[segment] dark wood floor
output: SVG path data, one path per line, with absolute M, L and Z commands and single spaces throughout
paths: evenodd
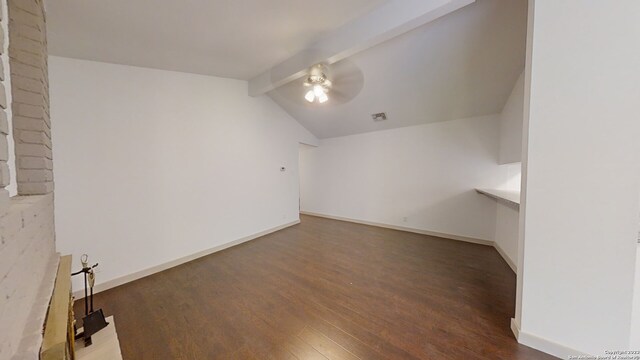
M 124 359 L 382 359 L 552 359 L 552 357 L 518 344 L 510 332 L 510 320 L 514 312 L 515 276 L 493 248 L 421 235 L 302 215 L 302 223 L 278 232 L 96 295 L 96 305 L 115 317 Z M 81 302 L 76 303 L 76 314 L 81 312 Z

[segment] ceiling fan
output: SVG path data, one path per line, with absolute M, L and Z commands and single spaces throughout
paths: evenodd
M 324 105 L 334 105 L 347 103 L 356 97 L 362 89 L 364 84 L 364 77 L 362 72 L 354 63 L 347 59 L 328 65 L 324 63 L 319 63 L 314 65 L 309 68 L 304 76 L 279 87 L 274 92 L 277 97 L 287 101 L 292 102 L 304 107 Z

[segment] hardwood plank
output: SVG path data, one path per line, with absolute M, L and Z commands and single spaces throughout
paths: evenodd
M 414 359 L 554 359 L 552 357 L 517 343 L 511 334 L 509 323 L 514 311 L 516 281 L 513 273 L 497 252 L 490 247 L 382 228 L 302 215 L 300 224 L 96 295 L 95 304 L 119 319 L 118 330 L 124 359 L 347 359 L 351 360 Z M 83 305 L 78 301 L 76 307 L 78 316 Z
M 301 339 L 306 343 L 310 345 L 328 359 L 333 360 L 362 360 L 323 334 L 316 330 L 307 326 L 302 331 L 298 336 Z

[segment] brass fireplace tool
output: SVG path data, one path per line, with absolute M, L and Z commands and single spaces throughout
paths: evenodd
M 82 269 L 70 275 L 74 276 L 82 273 L 84 277 L 84 291 L 85 295 L 84 299 L 85 315 L 83 319 L 83 333 L 76 334 L 76 338 L 82 336 L 86 347 L 92 344 L 91 336 L 108 325 L 105 319 L 102 309 L 94 310 L 93 301 L 93 290 L 95 283 L 95 273 L 94 268 L 98 267 L 98 262 L 92 266 L 89 266 L 88 258 L 88 254 L 82 254 L 81 259 Z

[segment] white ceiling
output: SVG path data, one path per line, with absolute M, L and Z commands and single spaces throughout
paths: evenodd
M 519 75 L 524 68 L 527 10 L 527 0 L 478 0 L 472 4 L 384 43 L 364 51 L 331 66 L 335 77 L 334 82 L 339 82 L 341 73 L 350 75 L 349 80 L 361 78 L 365 81 L 357 96 L 346 103 L 335 96 L 328 103 L 321 105 L 311 105 L 304 102 L 301 80 L 290 83 L 270 92 L 270 96 L 305 127 L 320 138 L 326 138 L 440 121 L 498 113 L 501 111 Z M 373 122 L 370 115 L 378 112 L 387 112 L 388 120 L 381 122 Z
M 306 104 L 301 78 L 267 94 L 318 138 L 325 138 L 496 113 L 500 112 L 524 66 L 527 10 L 527 0 L 476 0 L 476 2 L 330 66 L 335 87 L 329 102 L 320 106 Z M 304 0 L 135 0 L 57 0 L 47 2 L 49 53 L 54 55 L 249 80 L 304 50 L 324 36 L 331 36 L 335 30 L 383 4 L 392 4 L 384 0 L 325 0 L 321 2 Z M 386 111 L 389 120 L 375 123 L 369 115 Z M 358 95 L 348 100 L 337 95 L 340 89 Z
M 47 2 L 48 41 L 50 55 L 61 56 L 241 79 L 249 79 L 299 52 L 327 33 L 379 6 L 385 0 L 324 0 L 320 2 L 304 0 L 137 0 L 56 0 Z

